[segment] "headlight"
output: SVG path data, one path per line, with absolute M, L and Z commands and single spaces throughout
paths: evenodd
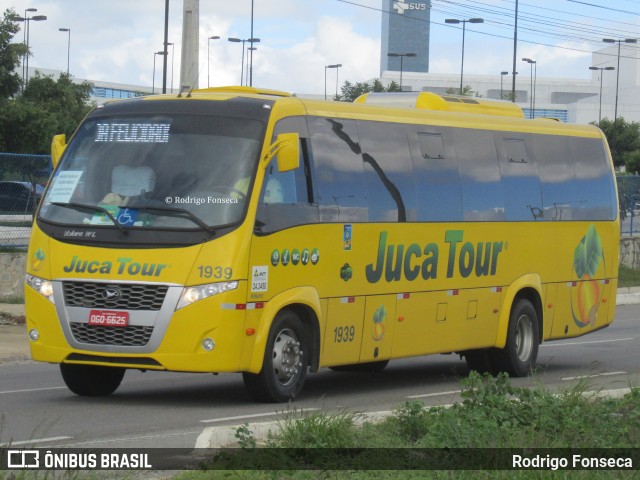
M 232 281 L 230 282 L 225 282 L 202 285 L 184 288 L 177 306 L 175 310 L 182 308 L 195 302 L 227 291 L 235 290 L 238 286 L 238 281 Z
M 51 281 L 47 280 L 28 274 L 27 273 L 25 278 L 26 284 L 35 290 L 49 300 L 50 302 L 54 303 L 53 289 L 53 285 Z

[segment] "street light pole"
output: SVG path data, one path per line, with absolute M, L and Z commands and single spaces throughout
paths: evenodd
M 221 38 L 218 36 L 210 36 L 209 38 L 208 36 L 207 47 L 207 66 L 208 70 L 207 75 L 207 87 L 211 86 L 210 85 L 210 40 L 216 40 Z
M 463 83 L 464 61 L 465 37 L 466 23 L 482 23 L 485 21 L 481 18 L 473 18 L 469 19 L 445 19 L 445 23 L 450 24 L 463 24 L 462 49 L 461 67 L 460 86 L 460 96 L 463 92 Z
M 599 124 L 601 121 L 602 99 L 602 93 L 603 75 L 603 71 L 608 70 L 606 71 L 610 71 L 615 70 L 615 67 L 598 67 L 592 66 L 588 69 L 596 71 L 600 71 L 600 83 L 599 104 Z
M 506 71 L 501 71 L 501 79 L 500 96 L 500 100 L 502 100 L 504 99 L 503 92 L 503 84 L 504 76 L 508 74 L 510 72 Z
M 324 81 L 325 79 L 324 94 L 324 99 L 327 100 L 327 69 L 336 69 L 336 95 L 337 97 L 338 81 L 338 68 L 342 66 L 342 64 L 334 64 L 330 65 L 325 65 L 325 76 Z
M 252 44 L 260 42 L 260 38 L 255 38 L 243 39 L 230 37 L 227 41 L 237 43 L 242 43 L 242 51 L 241 68 L 240 85 L 242 86 L 243 82 L 244 72 L 244 62 L 245 42 L 249 42 L 251 47 L 254 45 Z M 252 77 L 250 73 L 250 82 L 252 81 Z M 251 56 L 252 58 L 252 51 Z
M 67 76 L 69 76 L 70 55 L 70 39 L 71 29 L 69 28 L 59 28 L 59 31 L 64 32 L 68 32 L 68 40 L 67 59 Z
M 534 66 L 536 66 L 536 77 L 537 75 L 537 62 L 529 58 L 522 58 L 522 61 L 529 63 L 531 68 L 530 85 L 530 118 L 532 119 L 534 118 L 535 100 L 535 85 Z
M 415 57 L 418 55 L 415 53 L 388 53 L 388 57 L 399 57 L 400 59 L 400 91 L 402 91 L 402 85 L 403 65 L 403 58 L 406 57 Z
M 170 93 L 173 93 L 173 87 L 174 67 L 174 43 L 170 42 L 166 45 L 171 45 L 172 49 L 171 58 L 172 56 L 171 65 L 171 76 Z
M 14 21 L 21 21 L 25 22 L 26 49 L 25 56 L 25 61 L 23 61 L 23 92 L 28 81 L 29 55 L 29 44 L 30 22 L 31 20 L 38 21 L 42 21 L 47 20 L 47 16 L 43 15 L 38 15 L 31 17 L 27 17 L 27 12 L 34 12 L 38 10 L 34 8 L 30 8 L 25 10 L 25 17 L 14 17 Z
M 166 55 L 166 51 L 161 51 L 159 52 L 155 52 L 154 55 L 153 70 L 152 89 L 152 94 L 155 94 L 155 84 L 156 64 L 156 56 L 159 55 Z
M 245 85 L 249 85 L 250 79 L 250 58 L 252 54 L 253 51 L 257 50 L 257 47 L 247 47 L 247 62 L 245 76 Z
M 614 124 L 617 119 L 618 100 L 619 86 L 620 57 L 620 51 L 621 43 L 637 43 L 637 39 L 631 38 L 622 39 L 618 39 L 604 38 L 602 42 L 609 43 L 617 43 L 618 45 L 617 55 L 616 86 L 614 118 Z

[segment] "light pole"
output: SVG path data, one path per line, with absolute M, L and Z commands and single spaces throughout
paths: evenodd
M 445 23 L 450 24 L 456 24 L 463 23 L 462 49 L 461 68 L 460 85 L 460 95 L 462 95 L 463 89 L 463 83 L 464 61 L 465 37 L 466 23 L 482 23 L 485 21 L 481 18 L 473 18 L 469 19 L 445 19 Z
M 615 106 L 614 115 L 614 124 L 617 119 L 618 100 L 619 84 L 620 59 L 620 49 L 621 43 L 637 43 L 637 39 L 631 38 L 622 39 L 618 39 L 604 38 L 602 42 L 609 43 L 618 43 L 617 57 L 616 84 Z
M 402 91 L 402 84 L 403 64 L 403 58 L 406 57 L 415 57 L 418 55 L 415 53 L 388 53 L 388 57 L 399 57 L 400 59 L 400 91 Z
M 69 76 L 70 55 L 70 39 L 71 29 L 69 28 L 59 28 L 60 33 L 61 32 L 68 32 L 68 40 L 67 59 L 67 76 Z
M 247 47 L 247 59 L 246 63 L 247 63 L 246 67 L 247 67 L 245 74 L 245 85 L 249 85 L 250 77 L 250 73 L 249 75 L 250 69 L 250 54 L 251 56 L 253 51 L 257 50 L 257 47 Z
M 602 99 L 602 97 L 603 71 L 605 70 L 610 71 L 615 70 L 615 67 L 598 67 L 592 66 L 588 69 L 596 71 L 600 71 L 600 83 L 599 104 L 599 124 L 601 121 Z
M 531 83 L 530 92 L 530 119 L 534 118 L 535 100 L 535 86 L 537 74 L 537 62 L 529 58 L 522 58 L 522 61 L 529 63 L 531 68 L 531 74 L 530 85 Z M 534 72 L 534 65 L 535 67 L 535 75 Z
M 243 39 L 230 37 L 227 41 L 237 43 L 242 42 L 242 53 L 241 66 L 240 85 L 242 86 L 243 82 L 244 72 L 244 62 L 245 42 L 249 42 L 251 47 L 255 43 L 261 42 L 259 38 L 255 38 Z M 252 77 L 251 73 L 250 75 L 251 79 Z
M 504 77 L 506 74 L 507 76 L 509 72 L 507 71 L 501 71 L 501 79 L 500 96 L 500 100 L 502 100 L 504 99 L 503 92 L 503 83 Z
M 208 67 L 207 77 L 208 81 L 207 82 L 207 87 L 211 86 L 210 85 L 210 41 L 220 39 L 220 37 L 218 36 L 210 36 L 209 38 L 208 36 L 207 55 L 207 69 Z
M 342 64 L 334 64 L 330 65 L 325 65 L 325 70 L 324 81 L 325 79 L 324 85 L 325 83 L 324 90 L 324 99 L 327 100 L 327 69 L 336 69 L 336 97 L 337 95 L 338 73 L 338 68 L 342 66 Z
M 152 89 L 152 94 L 155 94 L 155 82 L 156 64 L 156 56 L 159 55 L 166 55 L 165 51 L 154 52 L 153 72 Z
M 171 71 L 171 83 L 170 90 L 172 94 L 173 92 L 173 85 L 174 65 L 174 43 L 169 42 L 167 45 L 171 45 L 172 49 L 171 58 L 172 58 Z
M 14 20 L 19 21 L 25 22 L 26 49 L 25 55 L 25 59 L 23 62 L 24 71 L 23 78 L 23 91 L 28 81 L 29 55 L 29 45 L 30 21 L 42 21 L 47 20 L 47 16 L 43 15 L 36 15 L 32 17 L 27 17 L 27 12 L 34 12 L 38 10 L 34 8 L 30 8 L 25 10 L 25 17 L 14 17 Z

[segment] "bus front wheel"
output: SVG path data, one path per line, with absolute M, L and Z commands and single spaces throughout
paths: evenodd
M 113 393 L 119 386 L 124 376 L 125 372 L 124 368 L 89 365 L 78 365 L 61 363 L 60 370 L 64 381 L 69 390 L 77 395 L 84 396 L 107 396 Z
M 505 348 L 492 350 L 492 357 L 494 369 L 499 372 L 506 372 L 514 376 L 523 377 L 528 375 L 533 370 L 537 358 L 539 343 L 539 325 L 537 312 L 529 300 L 522 298 L 515 303 L 511 312 Z
M 279 313 L 274 320 L 268 337 L 262 369 L 259 374 L 243 373 L 244 383 L 249 393 L 255 400 L 263 402 L 284 402 L 293 400 L 303 387 L 307 372 L 310 344 L 307 340 L 302 321 L 294 312 L 286 310 Z

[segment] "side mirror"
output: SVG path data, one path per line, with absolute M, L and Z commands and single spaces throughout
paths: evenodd
M 54 136 L 52 140 L 51 147 L 51 156 L 53 167 L 54 168 L 56 167 L 66 147 L 66 134 L 60 134 Z
M 267 159 L 267 161 L 277 154 L 277 164 L 278 172 L 285 172 L 293 170 L 299 167 L 300 162 L 299 159 L 300 152 L 299 143 L 299 135 L 296 133 L 283 133 L 278 135 L 275 142 L 271 145 Z

